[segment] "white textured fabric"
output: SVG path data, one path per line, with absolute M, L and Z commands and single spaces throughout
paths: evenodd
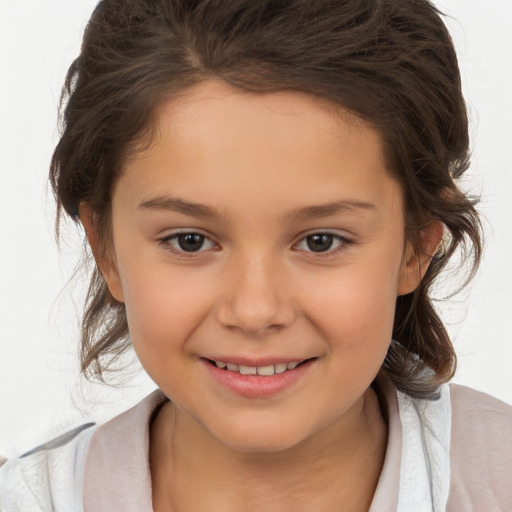
M 61 446 L 48 449 L 43 449 L 28 456 L 9 460 L 0 468 L 0 512 L 83 512 L 83 480 L 86 456 L 90 440 L 96 428 L 94 426 L 81 431 L 74 437 Z
M 451 423 L 451 407 L 449 386 L 445 385 L 440 388 L 440 399 L 435 401 L 414 399 L 398 391 L 398 401 L 400 420 L 402 428 L 402 446 L 399 500 L 397 512 L 445 512 L 448 498 L 450 482 L 450 445 Z

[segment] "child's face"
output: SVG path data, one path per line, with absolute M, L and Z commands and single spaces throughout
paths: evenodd
M 403 199 L 400 186 L 387 171 L 379 134 L 349 113 L 336 114 L 330 104 L 296 92 L 257 95 L 237 90 L 215 80 L 190 89 L 186 95 L 163 105 L 159 112 L 159 131 L 153 145 L 128 161 L 113 193 L 113 242 L 116 267 L 103 269 L 113 295 L 125 303 L 133 345 L 145 369 L 186 418 L 224 444 L 243 451 L 274 451 L 297 445 L 331 425 L 359 417 L 364 394 L 382 365 L 391 337 L 396 296 L 412 291 L 418 283 L 418 264 L 404 243 Z M 212 361 L 256 367 L 264 374 L 283 370 L 283 364 L 306 360 L 298 368 L 268 376 L 246 376 L 215 366 Z

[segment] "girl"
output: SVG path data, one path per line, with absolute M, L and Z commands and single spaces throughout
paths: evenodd
M 71 66 L 66 85 L 64 129 L 52 160 L 51 177 L 60 213 L 69 215 L 83 226 L 97 265 L 91 280 L 83 323 L 82 370 L 89 376 L 102 376 L 131 345 L 159 390 L 128 411 L 100 427 L 88 425 L 21 458 L 8 461 L 0 471 L 0 510 L 168 511 L 241 510 L 390 511 L 509 510 L 512 502 L 509 474 L 512 467 L 512 409 L 494 398 L 448 383 L 455 371 L 455 355 L 448 335 L 431 302 L 428 291 L 455 251 L 462 246 L 468 267 L 474 272 L 481 252 L 480 224 L 473 202 L 456 185 L 468 166 L 468 127 L 455 51 L 439 14 L 427 0 L 293 0 L 282 2 L 266 0 L 103 0 L 88 24 L 80 56 Z

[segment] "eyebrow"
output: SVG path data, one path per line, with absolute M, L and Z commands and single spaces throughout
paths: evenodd
M 170 211 L 180 213 L 189 216 L 200 218 L 218 218 L 225 217 L 215 209 L 206 205 L 174 197 L 166 196 L 164 197 L 157 197 L 146 200 L 139 204 L 138 208 L 143 210 Z M 319 205 L 311 205 L 287 212 L 286 217 L 298 219 L 311 219 L 325 217 L 342 212 L 349 212 L 365 210 L 375 210 L 376 206 L 372 203 L 364 201 L 352 199 L 341 200 Z
M 365 210 L 371 211 L 372 210 L 376 210 L 376 205 L 366 201 L 351 199 L 341 200 L 319 205 L 314 205 L 300 208 L 289 213 L 290 218 L 306 219 L 326 217 L 337 213 L 344 212 L 364 211 Z
M 173 197 L 157 197 L 142 202 L 138 208 L 160 211 L 171 211 L 181 213 L 185 215 L 202 218 L 217 218 L 222 216 L 214 209 L 205 205 Z

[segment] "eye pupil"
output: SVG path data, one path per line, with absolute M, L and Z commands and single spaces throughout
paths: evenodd
M 194 233 L 187 233 L 178 236 L 178 242 L 179 246 L 183 251 L 188 252 L 195 252 L 201 249 L 204 243 L 205 236 L 200 234 Z
M 327 234 L 315 234 L 307 237 L 307 245 L 310 250 L 314 252 L 323 252 L 328 250 L 332 247 L 333 241 L 333 235 Z

